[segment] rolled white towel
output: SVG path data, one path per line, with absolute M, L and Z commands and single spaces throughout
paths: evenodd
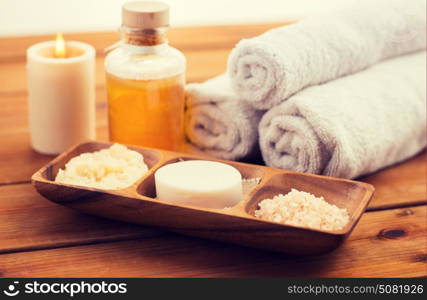
M 384 59 L 421 50 L 426 48 L 426 0 L 383 0 L 358 2 L 356 7 L 307 19 L 291 25 L 273 29 L 257 37 L 240 41 L 233 50 L 229 58 L 228 70 L 233 90 L 243 99 L 259 109 L 268 109 L 280 103 L 290 96 L 305 87 L 322 83 L 359 71 Z
M 292 170 L 348 178 L 352 178 L 372 172 L 408 158 L 422 150 L 426 145 L 426 51 L 385 61 L 364 71 L 321 85 L 308 88 L 293 96 L 283 103 L 269 110 L 263 117 L 260 123 L 260 145 L 263 157 L 267 165 Z
M 203 83 L 194 83 L 187 85 L 186 92 L 187 109 L 186 114 L 186 135 L 191 144 L 200 150 L 208 154 L 222 159 L 239 160 L 250 156 L 259 153 L 258 140 L 258 124 L 263 112 L 256 111 L 249 105 L 245 102 L 239 100 L 231 89 L 228 76 L 222 75 L 209 80 Z

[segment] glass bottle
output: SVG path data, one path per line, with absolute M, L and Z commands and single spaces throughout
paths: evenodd
M 108 115 L 110 140 L 120 143 L 180 151 L 184 141 L 184 94 L 186 59 L 180 51 L 168 45 L 165 34 L 169 26 L 169 8 L 165 3 L 143 1 L 145 2 L 130 2 L 123 5 L 122 12 L 121 40 L 119 47 L 110 52 L 105 58 L 106 83 L 108 98 Z

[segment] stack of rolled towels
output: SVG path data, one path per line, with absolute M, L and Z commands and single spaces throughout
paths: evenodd
M 353 178 L 370 173 L 413 156 L 426 147 L 426 0 L 387 0 L 372 2 L 358 3 L 358 7 L 305 19 L 295 24 L 273 29 L 257 37 L 241 40 L 231 52 L 226 73 L 203 83 L 188 84 L 187 91 L 186 133 L 190 143 L 206 153 L 219 158 L 237 160 L 255 156 L 260 152 L 265 163 L 269 166 L 304 172 L 347 178 Z

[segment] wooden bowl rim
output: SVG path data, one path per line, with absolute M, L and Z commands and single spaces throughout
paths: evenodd
M 31 178 L 33 186 L 38 182 L 63 187 L 130 198 L 137 200 L 154 202 L 163 205 L 188 209 L 194 211 L 202 211 L 217 214 L 223 214 L 238 218 L 250 219 L 255 222 L 260 222 L 291 229 L 316 232 L 336 236 L 346 236 L 350 234 L 365 211 L 368 204 L 374 193 L 375 189 L 373 185 L 363 182 L 321 175 L 311 174 L 274 168 L 258 165 L 224 160 L 202 155 L 175 152 L 153 148 L 128 145 L 124 145 L 132 150 L 136 149 L 152 151 L 160 154 L 159 159 L 154 165 L 149 168 L 148 172 L 129 187 L 122 189 L 103 189 L 60 183 L 48 179 L 43 175 L 47 169 L 56 165 L 64 159 L 68 154 L 78 150 L 86 145 L 91 145 L 100 146 L 105 148 L 114 144 L 113 142 L 85 141 L 74 146 L 62 153 L 46 164 L 33 174 Z M 351 183 L 363 189 L 364 193 L 360 200 L 352 199 L 359 202 L 355 212 L 354 220 L 350 220 L 344 228 L 339 230 L 324 230 L 306 227 L 285 224 L 264 220 L 256 217 L 247 212 L 245 207 L 251 200 L 254 195 L 259 191 L 275 176 L 280 174 L 296 174 L 305 177 L 317 178 L 328 181 L 333 181 L 341 183 Z M 139 186 L 160 167 L 172 161 L 180 158 L 193 159 L 204 159 L 223 162 L 229 164 L 239 166 L 244 166 L 262 170 L 264 175 L 256 187 L 240 202 L 235 206 L 225 209 L 217 209 L 186 205 L 175 204 L 146 196 L 137 191 Z

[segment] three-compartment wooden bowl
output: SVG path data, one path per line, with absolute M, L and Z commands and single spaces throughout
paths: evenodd
M 72 158 L 82 153 L 91 152 L 110 147 L 112 143 L 85 142 L 58 156 L 32 176 L 32 182 L 39 193 L 51 201 L 90 214 L 131 223 L 149 225 L 184 234 L 274 251 L 300 255 L 309 255 L 325 253 L 338 247 L 349 235 L 362 215 L 373 194 L 374 187 L 365 183 L 329 177 L 294 172 L 262 166 L 214 159 L 200 156 L 146 148 L 127 146 L 131 149 L 140 152 L 149 168 L 148 172 L 134 184 L 128 188 L 117 190 L 105 190 L 58 183 L 54 181 L 57 173 Z M 213 209 L 182 205 L 177 205 L 157 200 L 153 173 L 161 166 L 181 160 L 192 160 L 194 159 L 222 161 L 238 169 L 244 178 L 261 178 L 260 182 L 235 207 L 224 209 Z M 287 193 L 293 188 L 311 193 L 318 197 L 323 196 L 327 202 L 348 210 L 350 221 L 341 231 L 327 231 L 280 224 L 262 220 L 253 216 L 259 202 L 274 195 Z

